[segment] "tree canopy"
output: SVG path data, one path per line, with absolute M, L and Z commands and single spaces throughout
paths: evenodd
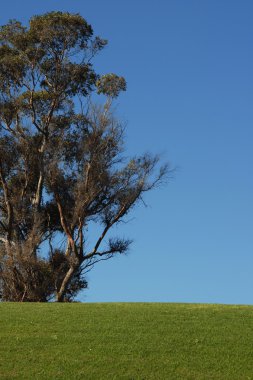
M 92 28 L 80 14 L 53 12 L 30 18 L 29 26 L 25 26 L 14 19 L 0 28 L 0 296 L 2 300 L 17 301 L 71 301 L 80 290 L 87 287 L 85 275 L 97 262 L 111 258 L 116 254 L 124 254 L 132 241 L 116 237 L 108 237 L 108 233 L 114 225 L 120 223 L 146 192 L 161 183 L 167 172 L 167 166 L 159 166 L 159 157 L 146 154 L 128 159 L 124 156 L 124 128 L 114 115 L 111 106 L 114 98 L 127 89 L 125 79 L 112 73 L 101 75 L 95 72 L 92 63 L 95 56 L 108 42 L 94 35 Z M 88 247 L 89 224 L 96 224 L 98 233 L 93 246 Z M 103 101 L 96 104 L 93 100 L 93 93 L 101 94 Z

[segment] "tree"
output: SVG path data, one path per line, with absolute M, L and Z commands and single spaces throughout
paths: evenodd
M 159 159 L 148 154 L 127 160 L 123 155 L 124 129 L 119 121 L 114 117 L 111 106 L 113 99 L 127 88 L 124 78 L 111 74 L 100 76 L 95 72 L 91 63 L 94 56 L 106 45 L 107 41 L 93 35 L 93 29 L 80 15 L 58 12 L 31 17 L 28 28 L 14 19 L 0 29 L 0 264 L 0 296 L 2 300 L 17 301 L 46 301 L 53 299 L 61 302 L 72 300 L 79 291 L 87 287 L 85 273 L 101 260 L 108 260 L 116 254 L 124 254 L 132 241 L 119 238 L 106 238 L 113 226 L 120 223 L 146 192 L 161 183 L 167 171 L 167 166 L 157 167 Z M 99 233 L 91 250 L 87 244 L 90 223 L 97 225 Z M 95 90 L 105 100 L 96 105 L 92 100 Z

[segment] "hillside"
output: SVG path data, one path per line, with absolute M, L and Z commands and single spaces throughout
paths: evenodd
M 130 380 L 145 379 L 173 379 L 253 379 L 253 307 L 191 304 L 124 304 L 120 303 L 108 304 L 27 304 L 1 303 L 0 308 L 0 379 L 7 379 L 99 379 L 126 379 Z

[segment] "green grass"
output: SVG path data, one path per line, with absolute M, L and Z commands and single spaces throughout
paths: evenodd
M 180 304 L 78 304 L 24 304 L 2 303 L 0 307 L 0 379 L 55 379 L 99 379 L 126 379 L 130 380 L 145 379 L 163 380 L 184 379 L 237 379 L 253 379 L 253 307 L 239 306 Z

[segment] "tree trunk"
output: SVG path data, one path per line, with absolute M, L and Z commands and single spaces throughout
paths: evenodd
M 64 297 L 67 289 L 67 287 L 72 278 L 72 277 L 74 274 L 76 267 L 72 266 L 71 266 L 65 276 L 62 282 L 60 289 L 57 293 L 56 298 L 57 302 L 62 302 L 64 301 Z

